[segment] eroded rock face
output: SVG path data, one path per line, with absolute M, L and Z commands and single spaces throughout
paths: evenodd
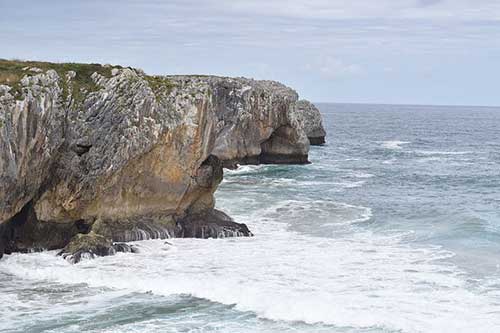
M 175 80 L 183 87 L 191 85 L 193 81 L 199 84 L 207 84 L 211 91 L 216 120 L 215 139 L 212 154 L 222 160 L 225 167 L 233 167 L 237 164 L 283 163 L 292 163 L 299 164 L 308 163 L 309 144 L 306 134 L 294 115 L 294 107 L 299 95 L 293 90 L 275 81 L 259 81 L 242 78 L 233 78 L 176 76 L 168 78 Z
M 233 78 L 194 76 L 150 77 L 141 71 L 127 68 L 100 69 L 92 74 L 86 71 L 75 72 L 57 68 L 27 73 L 15 87 L 0 84 L 0 252 L 26 250 L 33 248 L 64 248 L 75 262 L 85 254 L 100 255 L 128 249 L 115 243 L 149 238 L 243 236 L 252 235 L 247 227 L 236 223 L 224 214 L 214 210 L 214 192 L 222 179 L 222 166 L 233 166 L 238 163 L 307 163 L 309 143 L 300 119 L 294 115 L 297 98 L 295 91 L 276 82 Z M 48 237 L 52 231 L 58 234 L 54 239 Z
M 309 140 L 311 145 L 321 145 L 325 143 L 326 132 L 323 127 L 321 114 L 319 110 L 310 102 L 306 100 L 300 100 L 296 103 L 296 107 L 294 112 L 294 116 L 297 117 L 297 121 L 301 123 L 307 136 Z
M 20 85 L 32 88 L 26 90 L 26 98 L 18 102 L 9 92 L 13 89 L 5 85 L 0 85 L 0 222 L 4 222 L 20 211 L 44 187 L 49 180 L 51 171 L 57 159 L 58 152 L 64 141 L 64 131 L 66 126 L 64 106 L 58 98 L 62 93 L 58 80 L 58 74 L 54 71 L 48 71 L 46 74 L 22 78 Z

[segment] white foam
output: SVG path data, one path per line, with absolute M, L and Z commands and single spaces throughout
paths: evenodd
M 224 173 L 228 175 L 240 175 L 242 174 L 253 173 L 263 168 L 264 168 L 268 167 L 265 165 L 242 165 L 235 169 L 224 169 Z
M 102 287 L 131 292 L 152 292 L 159 295 L 187 294 L 225 304 L 234 304 L 239 311 L 251 311 L 263 318 L 293 322 L 322 323 L 355 328 L 375 327 L 408 332 L 433 332 L 454 331 L 493 332 L 495 327 L 500 327 L 500 306 L 497 298 L 489 294 L 470 291 L 462 272 L 455 267 L 441 261 L 454 255 L 437 247 L 412 248 L 401 243 L 406 235 L 396 233 L 386 236 L 369 233 L 357 233 L 351 237 L 339 239 L 310 237 L 286 230 L 286 225 L 270 221 L 266 216 L 260 221 L 251 216 L 257 236 L 253 238 L 206 240 L 171 239 L 177 251 L 169 251 L 170 247 L 160 240 L 138 242 L 142 252 L 135 254 L 119 254 L 71 265 L 51 252 L 23 255 L 17 254 L 9 256 L 0 262 L 0 270 L 25 278 L 41 281 L 56 281 L 62 283 L 85 283 L 93 287 Z
M 371 208 L 328 200 L 284 200 L 265 209 L 260 210 L 259 215 L 266 220 L 282 221 L 292 227 L 298 223 L 309 223 L 311 218 L 315 219 L 314 227 L 325 226 L 331 225 L 332 226 L 349 225 L 367 221 L 371 219 L 373 215 Z M 244 219 L 244 215 L 238 218 Z
M 291 185 L 302 185 L 298 184 L 297 180 L 289 178 L 268 178 L 246 177 L 239 177 L 229 178 L 224 178 L 223 183 L 228 184 L 244 184 L 245 186 L 252 185 L 263 186 L 284 187 L 288 187 Z
M 402 145 L 410 144 L 412 142 L 404 141 L 392 140 L 390 141 L 384 141 L 381 143 L 381 147 L 392 150 L 398 150 L 402 149 Z
M 375 175 L 368 173 L 358 172 L 354 172 L 353 175 L 354 177 L 359 178 L 365 179 L 366 178 L 371 178 L 375 177 Z
M 420 150 L 416 150 L 415 153 L 422 155 L 427 155 L 425 156 L 434 155 L 462 155 L 473 154 L 473 152 L 469 151 L 430 151 Z
M 66 284 L 83 283 L 95 288 L 105 288 L 101 293 L 104 300 L 110 293 L 150 292 L 165 296 L 186 294 L 233 306 L 238 310 L 252 312 L 260 317 L 293 324 L 298 321 L 312 324 L 321 323 L 360 330 L 368 328 L 384 331 L 423 332 L 496 332 L 500 324 L 500 296 L 497 285 L 483 284 L 484 289 L 476 292 L 467 282 L 468 277 L 458 268 L 445 262 L 455 254 L 432 246 L 415 248 L 406 244 L 412 232 L 385 231 L 384 235 L 362 230 L 363 223 L 372 219 L 373 213 L 369 207 L 326 200 L 280 200 L 262 192 L 250 193 L 242 199 L 230 191 L 218 197 L 218 202 L 239 222 L 247 223 L 256 236 L 251 238 L 205 240 L 189 239 L 171 239 L 169 245 L 160 240 L 136 242 L 141 251 L 136 254 L 119 253 L 114 256 L 85 261 L 73 266 L 51 252 L 23 255 L 17 254 L 6 256 L 0 263 L 0 271 L 40 283 L 54 282 Z M 310 235 L 293 231 L 293 224 L 301 221 L 307 221 L 302 227 L 315 227 L 325 235 Z M 357 232 L 345 234 L 340 238 L 329 238 L 334 228 L 355 229 L 359 228 Z M 261 188 L 270 184 L 290 184 L 291 179 L 270 179 L 265 180 Z M 16 311 L 5 312 L 10 322 L 16 321 Z M 94 306 L 95 298 L 87 299 L 89 309 Z M 245 166 L 245 172 L 254 172 L 255 166 Z M 10 304 L 14 303 L 0 295 L 0 300 Z M 64 311 L 62 305 L 53 311 Z M 371 178 L 361 173 L 361 178 Z
M 346 188 L 356 188 L 361 187 L 367 182 L 365 181 L 356 181 L 354 182 L 350 182 L 336 183 L 340 186 Z
M 355 181 L 321 181 L 304 181 L 296 182 L 296 187 L 326 186 L 330 186 L 329 191 L 337 192 L 346 189 L 358 188 L 363 186 L 367 182 L 363 180 Z M 360 178 L 371 178 L 369 177 L 357 177 Z

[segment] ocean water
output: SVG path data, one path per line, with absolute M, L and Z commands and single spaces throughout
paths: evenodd
M 136 242 L 141 251 L 137 254 L 120 254 L 71 265 L 57 256 L 55 251 L 31 254 L 13 254 L 0 261 L 0 332 L 388 332 L 500 332 L 500 108 L 319 104 L 328 133 L 327 146 L 311 148 L 310 160 L 314 163 L 304 166 L 246 166 L 225 173 L 225 179 L 217 193 L 217 207 L 249 226 L 256 236 L 252 238 L 203 240 L 179 239 Z

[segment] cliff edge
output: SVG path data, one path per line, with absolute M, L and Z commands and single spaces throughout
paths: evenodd
M 296 116 L 298 95 L 295 91 L 277 82 L 209 76 L 150 76 L 136 69 L 94 64 L 59 64 L 36 62 L 21 62 L 0 60 L 0 257 L 5 253 L 46 249 L 63 249 L 61 254 L 74 263 L 86 256 L 104 255 L 136 250 L 123 242 L 153 238 L 251 236 L 246 225 L 236 223 L 227 215 L 214 209 L 214 193 L 223 176 L 223 167 L 235 167 L 239 164 L 280 163 L 308 163 L 309 142 L 302 118 Z

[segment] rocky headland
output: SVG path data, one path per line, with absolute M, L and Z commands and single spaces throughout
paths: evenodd
M 208 238 L 252 235 L 246 225 L 237 223 L 224 213 L 214 209 L 214 193 L 223 177 L 223 167 L 234 168 L 241 164 L 280 163 L 307 164 L 309 145 L 325 143 L 320 112 L 310 103 L 299 100 L 295 91 L 277 82 L 210 76 L 150 76 L 137 69 L 95 64 L 62 64 L 0 60 L 0 257 L 5 253 L 60 249 L 63 256 L 71 262 L 78 262 L 81 258 L 137 250 L 124 242 L 155 238 L 186 237 Z
M 323 127 L 321 114 L 314 104 L 306 100 L 299 100 L 295 106 L 295 111 L 302 125 L 311 145 L 323 145 L 325 142 L 326 132 Z

